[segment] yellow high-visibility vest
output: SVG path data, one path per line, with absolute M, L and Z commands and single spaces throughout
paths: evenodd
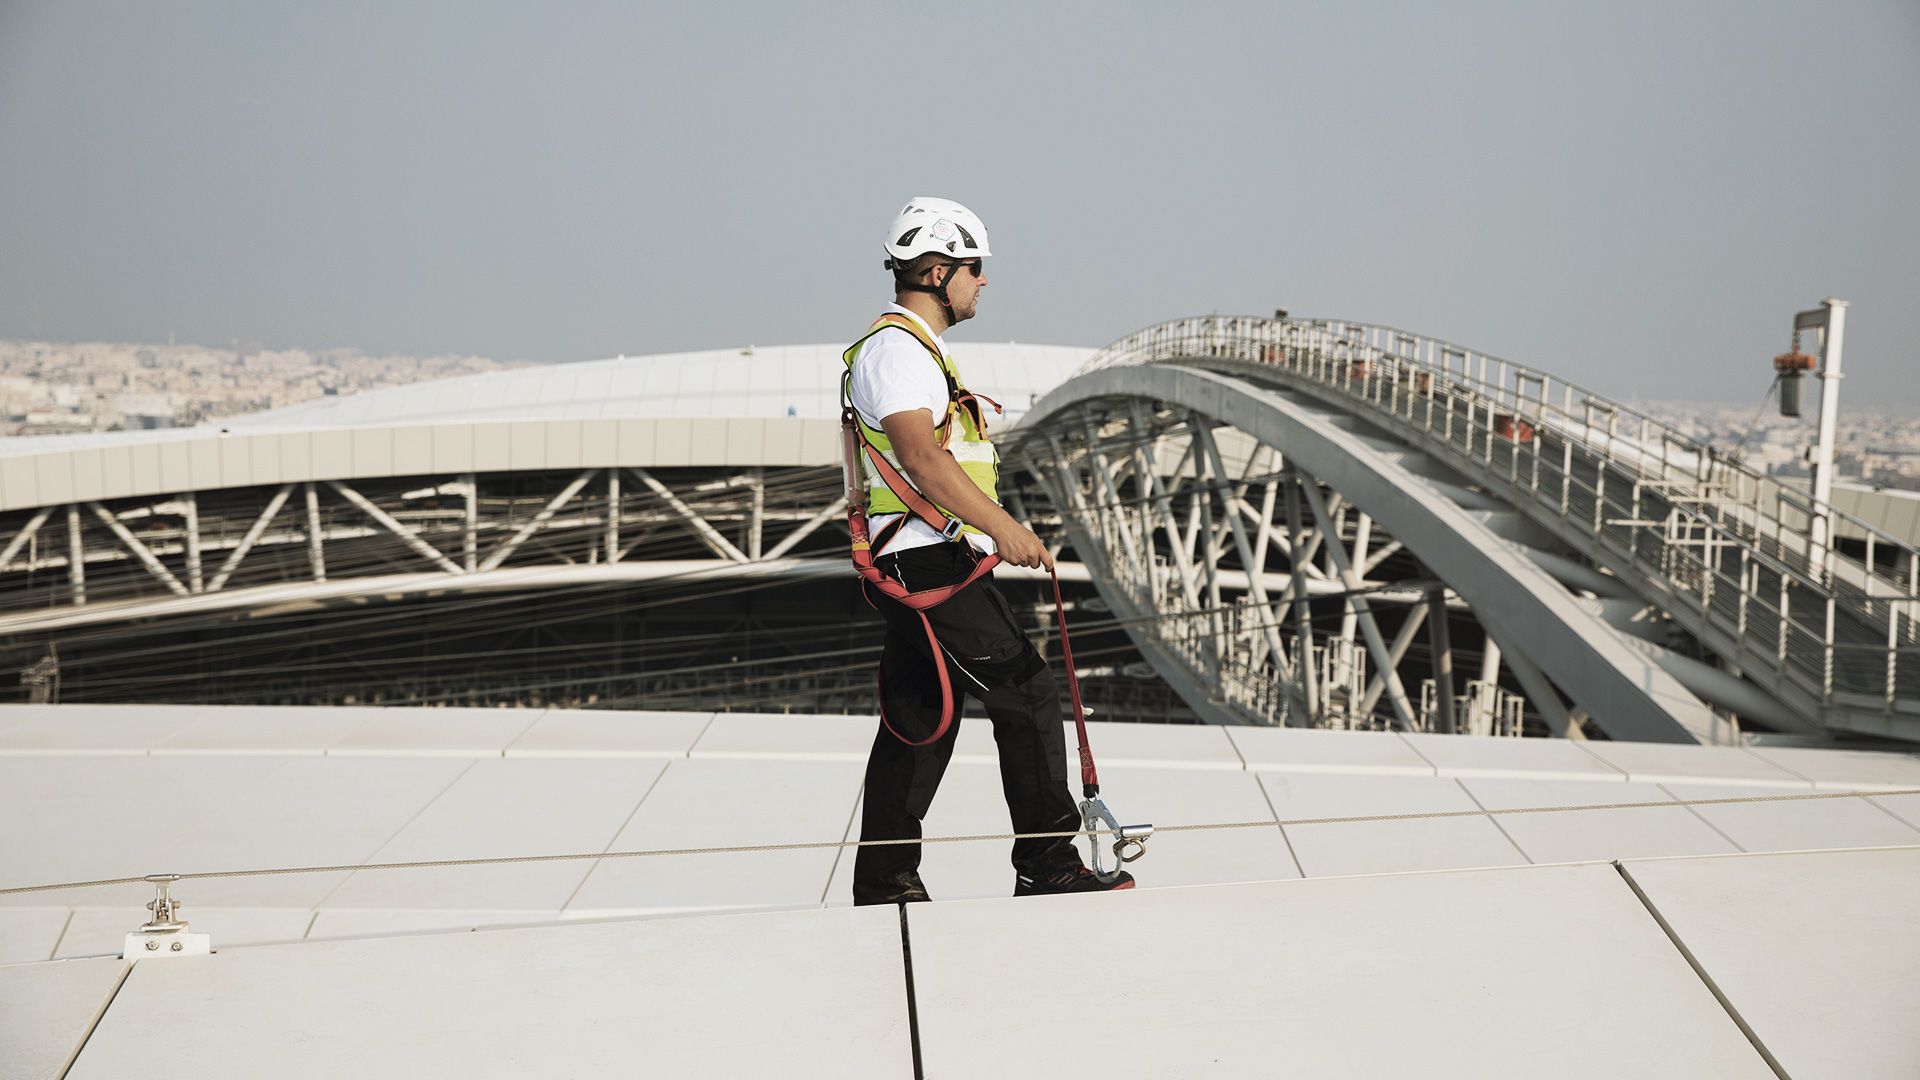
M 891 312 L 880 317 L 842 355 L 848 371 L 843 378 L 843 404 L 851 407 L 851 371 L 863 344 L 875 334 L 894 327 L 906 330 L 923 346 L 940 369 L 948 386 L 949 398 L 945 414 L 936 419 L 935 434 L 938 443 L 954 457 L 968 477 L 984 494 L 997 502 L 998 456 L 976 414 L 979 407 L 967 408 L 961 402 L 970 398 L 951 357 L 944 354 L 918 322 L 906 316 Z M 866 480 L 869 504 L 868 512 L 875 515 L 905 513 L 908 507 L 877 474 L 869 461 L 861 457 L 862 472 Z M 856 409 L 852 412 L 863 437 L 873 445 L 896 470 L 902 468 L 884 429 L 869 425 Z M 976 534 L 982 531 L 967 523 L 962 531 Z M 958 517 L 941 506 L 940 511 L 951 519 Z

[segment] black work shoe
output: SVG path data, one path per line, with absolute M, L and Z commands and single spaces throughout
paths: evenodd
M 1137 884 L 1131 874 L 1123 870 L 1117 871 L 1111 878 L 1103 880 L 1090 869 L 1083 866 L 1056 871 L 1036 878 L 1017 874 L 1015 896 L 1023 896 L 1099 892 L 1132 889 Z
M 931 898 L 916 872 L 908 871 L 878 886 L 865 888 L 856 886 L 853 893 L 855 906 L 928 902 Z

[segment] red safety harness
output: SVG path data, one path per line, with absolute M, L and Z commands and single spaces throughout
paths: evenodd
M 981 556 L 968 544 L 977 561 L 965 578 L 954 584 L 916 591 L 882 572 L 875 563 L 876 552 L 882 552 L 909 520 L 917 517 L 952 542 L 960 542 L 965 523 L 948 515 L 919 492 L 867 437 L 851 401 L 851 368 L 842 391 L 843 458 L 852 562 L 864 583 L 913 610 L 921 620 L 938 675 L 942 701 L 940 720 L 931 734 L 918 742 L 902 734 L 886 716 L 884 674 L 876 672 L 882 724 L 907 746 L 918 747 L 935 743 L 951 729 L 955 704 L 942 648 L 925 613 L 991 572 L 1002 561 L 997 554 Z M 1120 826 L 1099 796 L 1099 779 L 1086 731 L 1085 712 L 1073 660 L 1058 575 L 1049 567 L 1056 619 L 1076 729 L 1085 801 L 1080 806 L 1084 829 L 1093 834 L 1103 823 L 1114 835 L 1113 851 L 1120 862 L 1130 862 L 1141 856 L 1152 825 Z M 907 510 L 876 535 L 871 537 L 867 513 L 869 491 L 859 468 L 863 457 Z M 985 400 L 998 414 L 1004 410 L 990 398 L 970 393 L 941 365 L 950 392 L 947 418 L 939 425 L 941 447 L 948 445 L 955 413 L 965 409 L 982 435 L 987 426 L 978 401 Z M 932 347 L 903 317 L 889 313 L 879 321 L 908 331 L 932 352 Z M 1092 847 L 1095 873 L 1105 876 L 1097 842 Z

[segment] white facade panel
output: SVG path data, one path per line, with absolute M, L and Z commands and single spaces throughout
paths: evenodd
M 550 421 L 545 424 L 546 436 L 545 456 L 549 468 L 580 468 L 585 464 L 581 448 L 581 421 L 575 420 Z
M 435 472 L 433 445 L 434 428 L 424 425 L 408 425 L 395 428 L 392 433 L 392 474 L 399 476 L 427 475 Z
M 624 463 L 619 460 L 618 449 L 619 422 L 611 419 L 591 419 L 580 422 L 580 456 L 582 465 L 596 467 L 608 467 Z
M 339 479 L 353 476 L 353 459 L 352 430 L 317 430 L 310 435 L 311 468 L 316 479 Z
M 510 424 L 507 434 L 510 448 L 508 467 L 517 470 L 537 470 L 550 468 L 547 450 L 547 425 L 540 421 L 518 421 Z
M 394 475 L 393 448 L 394 434 L 391 428 L 366 428 L 352 430 L 352 459 L 353 477 L 385 477 Z
M 432 444 L 432 470 L 437 473 L 464 473 L 474 467 L 474 456 L 472 448 L 473 428 L 465 424 L 449 423 L 432 425 L 430 429 Z
M 805 421 L 783 418 L 766 423 L 763 436 L 763 450 L 766 462 L 770 464 L 776 462 L 795 464 L 801 463 L 801 448 Z
M 689 441 L 689 464 L 702 465 L 726 463 L 729 420 L 700 417 L 688 421 Z
M 220 461 L 220 487 L 237 487 L 248 486 L 261 481 L 256 480 L 251 451 L 251 438 L 229 436 L 219 440 L 215 445 Z
M 316 473 L 312 452 L 312 435 L 306 432 L 289 432 L 278 435 L 280 462 L 283 476 L 290 481 L 308 481 L 321 478 Z
M 725 420 L 725 431 L 724 450 L 719 464 L 732 465 L 754 465 L 764 461 L 764 431 L 771 421 L 758 418 Z
M 220 445 L 217 439 L 202 437 L 194 437 L 183 442 L 189 457 L 189 482 L 181 491 L 217 488 L 222 486 Z
M 249 448 L 254 470 L 255 483 L 281 484 L 290 480 L 283 468 L 280 454 L 281 442 L 280 437 L 270 434 L 252 434 L 234 437 L 242 440 Z
M 64 453 L 44 455 L 34 460 L 36 493 L 39 498 L 53 504 L 67 503 L 75 500 L 74 477 L 71 455 Z
M 474 425 L 471 432 L 472 444 L 472 470 L 479 472 L 509 469 L 512 456 L 512 424 L 505 422 L 493 422 Z
M 102 452 L 98 449 L 82 449 L 71 452 L 68 456 L 71 464 L 73 491 L 78 499 L 98 499 L 104 496 Z
M 809 420 L 802 422 L 802 433 L 799 457 L 790 464 L 804 466 L 813 466 L 837 464 L 841 457 L 841 431 L 837 421 Z
M 617 421 L 616 452 L 620 464 L 624 466 L 647 466 L 657 463 L 656 446 L 657 433 L 655 427 L 658 421 L 635 419 L 622 419 Z
M 659 466 L 682 466 L 694 463 L 695 459 L 693 421 L 681 419 L 659 419 L 651 422 L 653 438 L 652 464 Z
M 100 451 L 100 497 L 112 500 L 133 494 L 137 489 L 132 478 L 132 460 L 135 454 L 148 454 L 148 450 L 135 450 L 129 446 L 107 446 Z
M 4 492 L 4 504 L 7 509 L 47 505 L 39 496 L 34 459 L 16 456 L 0 458 L 0 492 Z

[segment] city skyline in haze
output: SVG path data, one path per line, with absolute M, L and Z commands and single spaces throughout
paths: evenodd
M 1150 322 L 1209 311 L 1359 319 L 1399 326 L 1541 367 L 1619 398 L 1759 401 L 1797 311 L 1833 294 L 1849 301 L 1846 402 L 1864 407 L 1920 407 L 1920 259 L 1920 7 L 1864 0 L 1811 9 L 1787 4 L 1455 5 L 979 5 L 937 16 L 882 5 L 677 7 L 587 4 L 520 14 L 455 5 L 310 9 L 235 5 L 10 4 L 0 10 L 0 338 L 221 343 L 547 362 L 731 346 L 849 340 L 889 293 L 879 234 L 909 195 L 955 197 L 987 220 L 995 251 L 980 317 L 951 340 L 1101 345 Z

